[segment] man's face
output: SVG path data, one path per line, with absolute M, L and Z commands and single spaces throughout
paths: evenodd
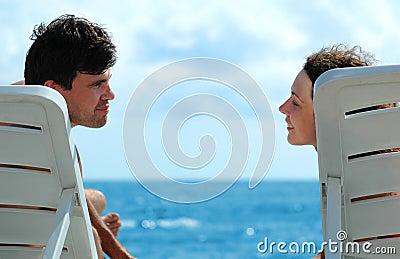
M 99 128 L 105 125 L 107 121 L 107 115 L 109 111 L 109 100 L 113 100 L 115 96 L 110 87 L 109 80 L 111 77 L 111 69 L 107 69 L 104 73 L 98 75 L 84 74 L 78 72 L 72 83 L 72 90 L 64 90 L 60 88 L 56 89 L 61 93 L 66 101 L 68 108 L 71 123 L 71 127 L 79 125 L 94 128 Z

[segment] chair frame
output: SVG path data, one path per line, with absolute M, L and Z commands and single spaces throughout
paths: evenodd
M 335 242 L 345 244 L 355 242 L 361 245 L 368 241 L 375 247 L 393 247 L 400 251 L 400 224 L 396 223 L 396 219 L 400 214 L 400 197 L 396 193 L 400 193 L 400 175 L 397 180 L 396 168 L 400 167 L 400 157 L 398 152 L 380 152 L 400 147 L 400 138 L 396 133 L 396 127 L 400 118 L 400 107 L 395 107 L 384 109 L 365 111 L 361 109 L 376 107 L 377 105 L 399 103 L 400 99 L 400 65 L 382 66 L 347 68 L 334 69 L 326 72 L 317 79 L 314 89 L 314 111 L 316 123 L 316 127 L 319 173 L 319 179 L 321 186 L 321 205 L 324 236 L 325 241 Z M 332 253 L 326 250 L 326 258 L 397 258 L 392 254 L 381 255 L 362 252 L 356 254 L 345 250 L 340 253 Z M 346 234 L 346 239 L 342 240 L 338 233 Z
M 73 141 L 67 107 L 65 100 L 57 91 L 43 86 L 0 86 L 0 141 L 2 145 L 0 152 L 0 257 L 11 258 L 97 258 L 97 254 L 81 176 L 78 163 L 77 152 Z

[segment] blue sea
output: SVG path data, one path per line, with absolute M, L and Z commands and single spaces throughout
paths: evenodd
M 313 242 L 318 246 L 322 241 L 322 234 L 319 192 L 319 184 L 315 181 L 264 181 L 254 189 L 248 189 L 247 182 L 239 181 L 224 193 L 208 201 L 192 204 L 179 204 L 164 200 L 150 193 L 136 181 L 93 181 L 85 182 L 85 187 L 101 190 L 106 196 L 108 201 L 106 212 L 119 212 L 123 224 L 118 237 L 119 241 L 136 257 L 140 259 L 163 259 L 168 258 L 181 259 L 256 258 L 312 258 L 315 254 L 297 248 L 296 244 L 300 245 L 305 242 Z M 280 249 L 274 244 L 283 243 Z

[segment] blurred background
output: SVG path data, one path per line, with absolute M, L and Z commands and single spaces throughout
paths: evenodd
M 266 179 L 317 179 L 316 154 L 310 147 L 291 147 L 286 142 L 286 128 L 283 115 L 278 112 L 278 107 L 289 95 L 291 84 L 302 65 L 306 56 L 323 47 L 336 43 L 345 43 L 349 45 L 359 45 L 376 55 L 381 65 L 398 63 L 400 49 L 396 47 L 400 39 L 400 19 L 397 14 L 400 9 L 400 3 L 393 0 L 379 1 L 331 1 L 323 0 L 302 2 L 286 0 L 280 1 L 130 1 L 49 1 L 40 0 L 32 2 L 0 0 L 0 27 L 2 34 L 0 53 L 0 83 L 6 84 L 22 79 L 25 55 L 31 43 L 30 36 L 34 26 L 42 22 L 47 23 L 62 14 L 74 14 L 104 25 L 113 36 L 114 41 L 117 46 L 119 59 L 114 69 L 111 83 L 117 97 L 112 103 L 109 122 L 104 128 L 95 130 L 80 128 L 74 130 L 75 139 L 84 159 L 85 179 L 111 179 L 133 178 L 125 160 L 122 142 L 122 123 L 125 109 L 130 97 L 140 82 L 157 69 L 167 64 L 181 59 L 195 57 L 206 57 L 222 59 L 241 67 L 260 85 L 268 99 L 274 114 L 276 126 L 276 144 L 275 155 Z

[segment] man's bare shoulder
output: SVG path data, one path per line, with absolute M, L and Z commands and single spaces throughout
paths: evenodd
M 22 80 L 15 82 L 10 85 L 25 85 L 25 80 Z

